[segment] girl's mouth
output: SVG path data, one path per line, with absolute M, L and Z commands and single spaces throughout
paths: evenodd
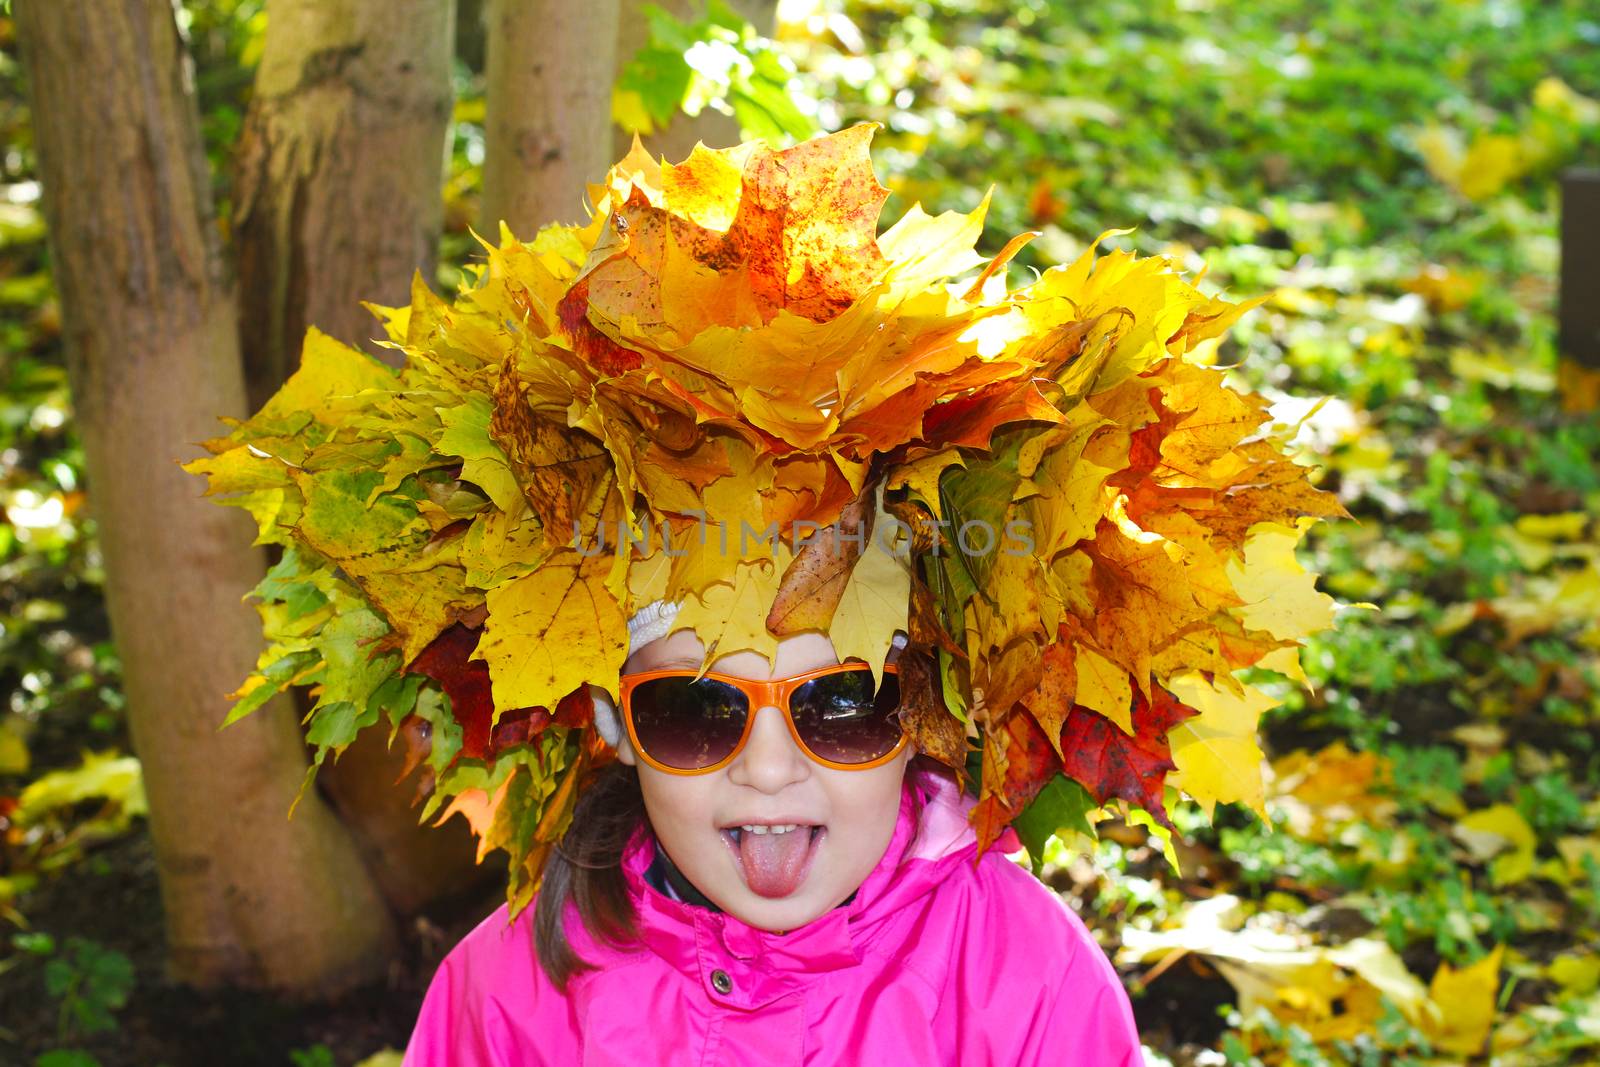
M 793 894 L 803 883 L 826 831 L 822 825 L 799 823 L 753 823 L 724 828 L 721 833 L 733 853 L 734 859 L 748 888 L 763 898 L 780 898 Z

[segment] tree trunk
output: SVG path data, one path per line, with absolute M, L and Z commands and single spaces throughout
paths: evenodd
M 1561 234 L 1558 318 L 1558 390 L 1563 411 L 1574 414 L 1600 411 L 1600 306 L 1593 297 L 1600 291 L 1600 169 L 1571 169 L 1563 174 L 1561 185 Z
M 678 111 L 666 126 L 641 139 L 645 148 L 654 156 L 676 163 L 686 159 L 697 142 L 704 142 L 709 148 L 725 148 L 740 142 L 740 127 L 734 118 L 708 107 L 693 117 Z M 697 18 L 705 9 L 705 0 L 625 0 L 620 24 L 617 60 L 619 71 L 647 41 L 649 29 L 643 10 L 646 4 L 653 3 L 683 21 Z M 752 24 L 757 33 L 770 37 L 775 32 L 777 0 L 731 0 L 730 6 Z M 619 159 L 631 148 L 632 136 L 619 127 L 614 129 L 612 149 L 614 158 Z
M 105 564 L 108 610 L 122 663 L 132 739 L 144 769 L 174 978 L 196 984 L 265 984 L 310 993 L 331 991 L 378 972 L 395 949 L 393 923 L 346 830 L 312 791 L 290 821 L 284 817 L 308 765 L 300 729 L 288 702 L 277 702 L 219 733 L 230 691 L 250 671 L 262 647 L 258 618 L 240 596 L 262 577 L 264 561 L 247 515 L 200 499 L 201 485 L 177 464 L 201 451 L 190 443 L 218 434 L 217 414 L 243 415 L 245 402 L 233 295 L 221 258 L 189 73 L 169 0 L 15 0 L 15 18 L 30 79 L 37 150 L 70 378 Z
M 488 0 L 485 155 L 479 232 L 496 243 L 502 219 L 516 236 L 527 239 L 548 222 L 583 222 L 586 184 L 600 181 L 611 162 L 610 103 L 616 68 L 620 0 Z
M 351 832 L 392 913 L 408 917 L 467 890 L 505 876 L 504 863 L 477 863 L 477 841 L 466 819 L 450 818 L 442 826 L 418 825 L 420 802 L 416 795 L 417 772 L 402 782 L 397 782 L 404 771 L 404 746 L 399 740 L 391 747 L 386 724 L 362 730 L 342 753 L 324 763 L 317 780 L 340 818 Z
M 398 353 L 364 342 L 382 332 L 360 300 L 406 306 L 415 271 L 433 281 L 442 215 L 441 185 L 451 109 L 455 0 L 269 0 L 264 48 L 235 166 L 237 195 L 233 222 L 240 279 L 240 334 L 251 410 L 257 409 L 295 368 L 308 324 L 397 365 Z M 318 783 L 350 830 L 392 910 L 404 916 L 481 878 L 474 839 L 463 819 L 436 829 L 418 825 L 410 788 L 393 785 L 403 770 L 403 752 L 386 746 L 384 730 L 369 730 L 318 774 Z
M 360 301 L 405 305 L 415 270 L 432 283 L 442 216 L 441 184 L 452 99 L 454 0 L 269 0 L 264 48 L 235 166 L 234 231 L 241 296 L 240 321 L 248 395 L 252 410 L 263 404 L 293 369 L 308 324 L 397 364 L 397 353 L 369 343 L 383 332 Z

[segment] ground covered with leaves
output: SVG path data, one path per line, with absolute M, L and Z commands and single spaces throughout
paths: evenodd
M 1171 846 L 1107 814 L 1094 841 L 1069 836 L 1043 849 L 1042 872 L 1099 933 L 1128 984 L 1152 1061 L 1176 1064 L 1582 1064 L 1600 1052 L 1600 420 L 1564 406 L 1554 334 L 1558 173 L 1567 165 L 1600 163 L 1600 17 L 1585 0 L 1432 1 L 1399 9 L 1352 0 L 1005 2 L 997 0 L 832 0 L 785 4 L 778 49 L 797 65 L 797 107 L 831 130 L 865 118 L 884 123 L 873 152 L 894 197 L 884 211 L 969 209 L 995 184 L 984 251 L 1023 228 L 1042 231 L 1015 268 L 1068 261 L 1105 228 L 1134 227 L 1123 246 L 1181 256 L 1234 299 L 1273 293 L 1213 356 L 1269 396 L 1356 520 L 1317 527 L 1302 559 L 1348 607 L 1303 657 L 1309 688 L 1266 676 L 1256 679 L 1279 703 L 1262 711 L 1270 826 L 1244 808 L 1175 805 Z M 350 1064 L 403 1040 L 433 961 L 459 930 L 421 926 L 391 982 L 334 1008 L 306 1011 L 265 998 L 178 999 L 161 978 L 159 902 L 99 591 L 101 576 L 63 368 L 20 81 L 5 19 L 0 22 L 0 510 L 0 991 L 0 1062 L 186 1064 L 226 1047 L 228 1063 Z M 262 28 L 259 3 L 184 3 L 207 137 L 225 202 L 225 166 Z M 468 251 L 482 108 L 463 75 L 441 288 Z

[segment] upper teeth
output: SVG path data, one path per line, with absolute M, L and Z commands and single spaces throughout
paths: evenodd
M 769 833 L 785 833 L 797 829 L 799 824 L 769 825 L 745 824 L 740 827 L 741 831 L 761 835 Z

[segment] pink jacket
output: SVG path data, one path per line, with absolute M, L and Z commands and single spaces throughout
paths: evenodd
M 712 910 L 668 899 L 643 880 L 654 842 L 642 831 L 625 854 L 624 871 L 637 909 L 642 946 L 626 953 L 596 943 L 569 909 L 567 934 L 581 957 L 600 966 L 573 979 L 565 996 L 548 981 L 534 955 L 531 906 L 508 926 L 503 905 L 446 955 L 428 991 L 402 1067 L 532 1067 L 536 1065 L 808 1065 L 1070 1065 L 1074 1067 L 1138 1067 L 1143 1061 L 1129 1001 L 1112 967 L 1079 918 L 1030 874 L 993 849 L 974 864 L 976 840 L 965 816 L 971 804 L 951 782 L 932 774 L 910 778 L 890 845 L 853 900 L 797 930 L 775 936 Z

